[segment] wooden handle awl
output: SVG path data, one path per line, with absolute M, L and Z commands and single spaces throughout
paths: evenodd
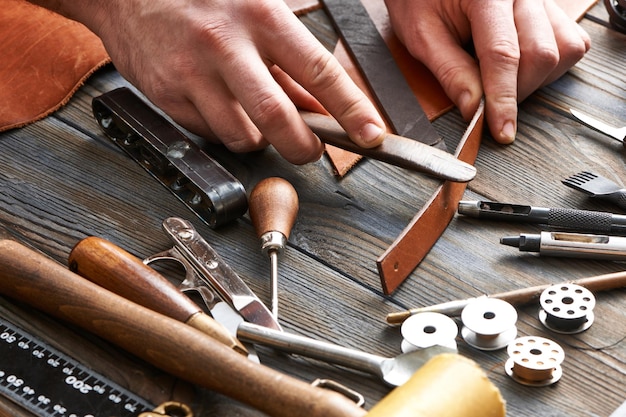
M 180 378 L 215 391 L 247 404 L 275 417 L 291 417 L 301 415 L 316 417 L 360 417 L 367 413 L 342 395 L 320 388 L 313 387 L 306 383 L 249 360 L 203 333 L 185 324 L 136 304 L 84 279 L 52 260 L 14 241 L 0 239 L 0 293 L 28 304 L 60 319 L 70 322 L 103 338 L 161 369 Z
M 155 311 L 178 320 L 198 329 L 242 354 L 247 355 L 247 350 L 236 338 L 231 335 L 225 327 L 206 314 L 190 299 L 158 272 L 146 265 L 139 259 L 111 242 L 104 239 L 92 236 L 84 239 L 77 243 L 69 255 L 69 262 L 70 270 L 111 291 L 129 300 Z

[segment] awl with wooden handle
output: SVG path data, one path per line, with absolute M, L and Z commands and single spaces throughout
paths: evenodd
M 272 315 L 278 319 L 278 257 L 283 253 L 292 228 L 295 222 L 299 206 L 297 191 L 287 180 L 277 177 L 271 177 L 260 181 L 253 189 L 249 197 L 249 212 L 251 219 L 261 243 L 261 249 L 263 253 L 269 256 L 271 265 L 271 287 L 272 291 L 271 302 Z
M 74 324 L 111 342 L 168 373 L 197 385 L 210 389 L 247 404 L 274 417 L 308 416 L 313 417 L 363 417 L 366 412 L 341 394 L 315 387 L 262 365 L 254 363 L 203 333 L 181 322 L 141 306 L 111 292 L 83 278 L 47 257 L 12 240 L 0 240 L 0 293 L 25 303 L 56 317 Z
M 141 260 L 109 241 L 93 236 L 84 239 L 77 243 L 70 253 L 69 258 L 69 264 L 70 270 L 111 291 L 145 307 L 185 323 L 205 333 L 241 354 L 247 355 L 247 350 L 239 340 L 230 334 L 224 326 L 202 311 L 200 307 L 178 289 L 163 276 L 152 268 L 144 264 Z

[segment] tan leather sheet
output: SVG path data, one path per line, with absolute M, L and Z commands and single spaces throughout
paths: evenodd
M 69 100 L 72 95 L 96 69 L 109 62 L 109 58 L 100 40 L 83 26 L 44 9 L 19 0 L 0 0 L 0 56 L 2 60 L 0 67 L 0 131 L 18 127 L 47 116 Z

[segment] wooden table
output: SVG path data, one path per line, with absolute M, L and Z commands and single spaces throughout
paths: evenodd
M 371 160 L 362 161 L 342 180 L 333 176 L 327 159 L 298 168 L 285 162 L 272 149 L 248 155 L 233 155 L 216 146 L 208 150 L 236 175 L 249 192 L 258 181 L 268 176 L 281 176 L 292 182 L 300 197 L 300 210 L 285 256 L 281 259 L 279 289 L 281 322 L 287 331 L 386 356 L 400 353 L 401 333 L 385 323 L 385 314 L 409 308 L 529 286 L 559 282 L 623 270 L 622 263 L 541 257 L 498 244 L 501 236 L 541 230 L 539 226 L 456 217 L 423 262 L 392 296 L 383 295 L 375 262 L 432 193 L 437 181 Z M 263 300 L 269 303 L 269 268 L 248 216 L 217 230 L 210 229 L 155 180 L 102 135 L 91 114 L 91 98 L 126 83 L 112 67 L 96 73 L 63 110 L 38 123 L 0 135 L 0 220 L 4 237 L 20 241 L 66 265 L 69 251 L 81 239 L 91 235 L 106 238 L 142 258 L 171 246 L 161 227 L 162 219 L 172 216 L 187 218 Z M 534 94 L 520 106 L 518 139 L 512 146 L 500 146 L 486 135 L 476 163 L 478 175 L 469 185 L 465 198 L 534 205 L 615 211 L 616 207 L 592 200 L 560 184 L 563 178 L 588 169 L 624 184 L 625 154 L 621 144 L 582 126 L 567 113 L 572 106 L 615 125 L 626 124 L 626 36 L 608 28 L 605 8 L 598 4 L 581 23 L 590 34 L 594 45 L 588 55 L 560 80 Z M 489 352 L 472 349 L 458 336 L 459 351 L 479 363 L 506 398 L 509 416 L 607 416 L 626 399 L 626 314 L 624 310 L 625 289 L 596 294 L 595 323 L 584 333 L 566 336 L 547 331 L 537 318 L 537 304 L 518 309 L 518 334 L 548 337 L 565 349 L 562 380 L 548 388 L 533 388 L 518 384 L 506 375 L 503 366 L 508 357 L 505 349 Z M 91 335 L 43 315 L 10 299 L 0 298 L 0 315 L 24 326 L 51 343 L 138 394 L 157 402 L 176 397 L 194 405 L 197 415 L 253 415 L 257 413 L 212 393 L 193 389 Z M 259 347 L 262 363 L 302 379 L 331 378 L 364 394 L 368 409 L 390 391 L 375 378 L 312 360 L 290 357 Z M 312 30 L 331 47 L 336 39 L 321 10 L 302 17 Z M 466 125 L 455 111 L 434 122 L 443 137 L 459 138 Z M 22 409 L 2 398 L 0 415 L 29 416 Z

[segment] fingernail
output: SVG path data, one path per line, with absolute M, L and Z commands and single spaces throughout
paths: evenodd
M 500 138 L 502 143 L 511 143 L 515 140 L 516 130 L 515 122 L 511 121 L 506 121 L 508 122 L 505 122 L 500 133 Z
M 380 142 L 382 137 L 384 133 L 384 129 L 377 125 L 373 123 L 369 123 L 361 130 L 360 134 L 362 142 L 367 145 L 370 144 L 375 144 Z
M 470 92 L 471 91 L 466 90 L 464 91 L 463 91 L 459 97 L 458 106 L 461 110 L 464 115 L 471 104 L 472 96 Z

